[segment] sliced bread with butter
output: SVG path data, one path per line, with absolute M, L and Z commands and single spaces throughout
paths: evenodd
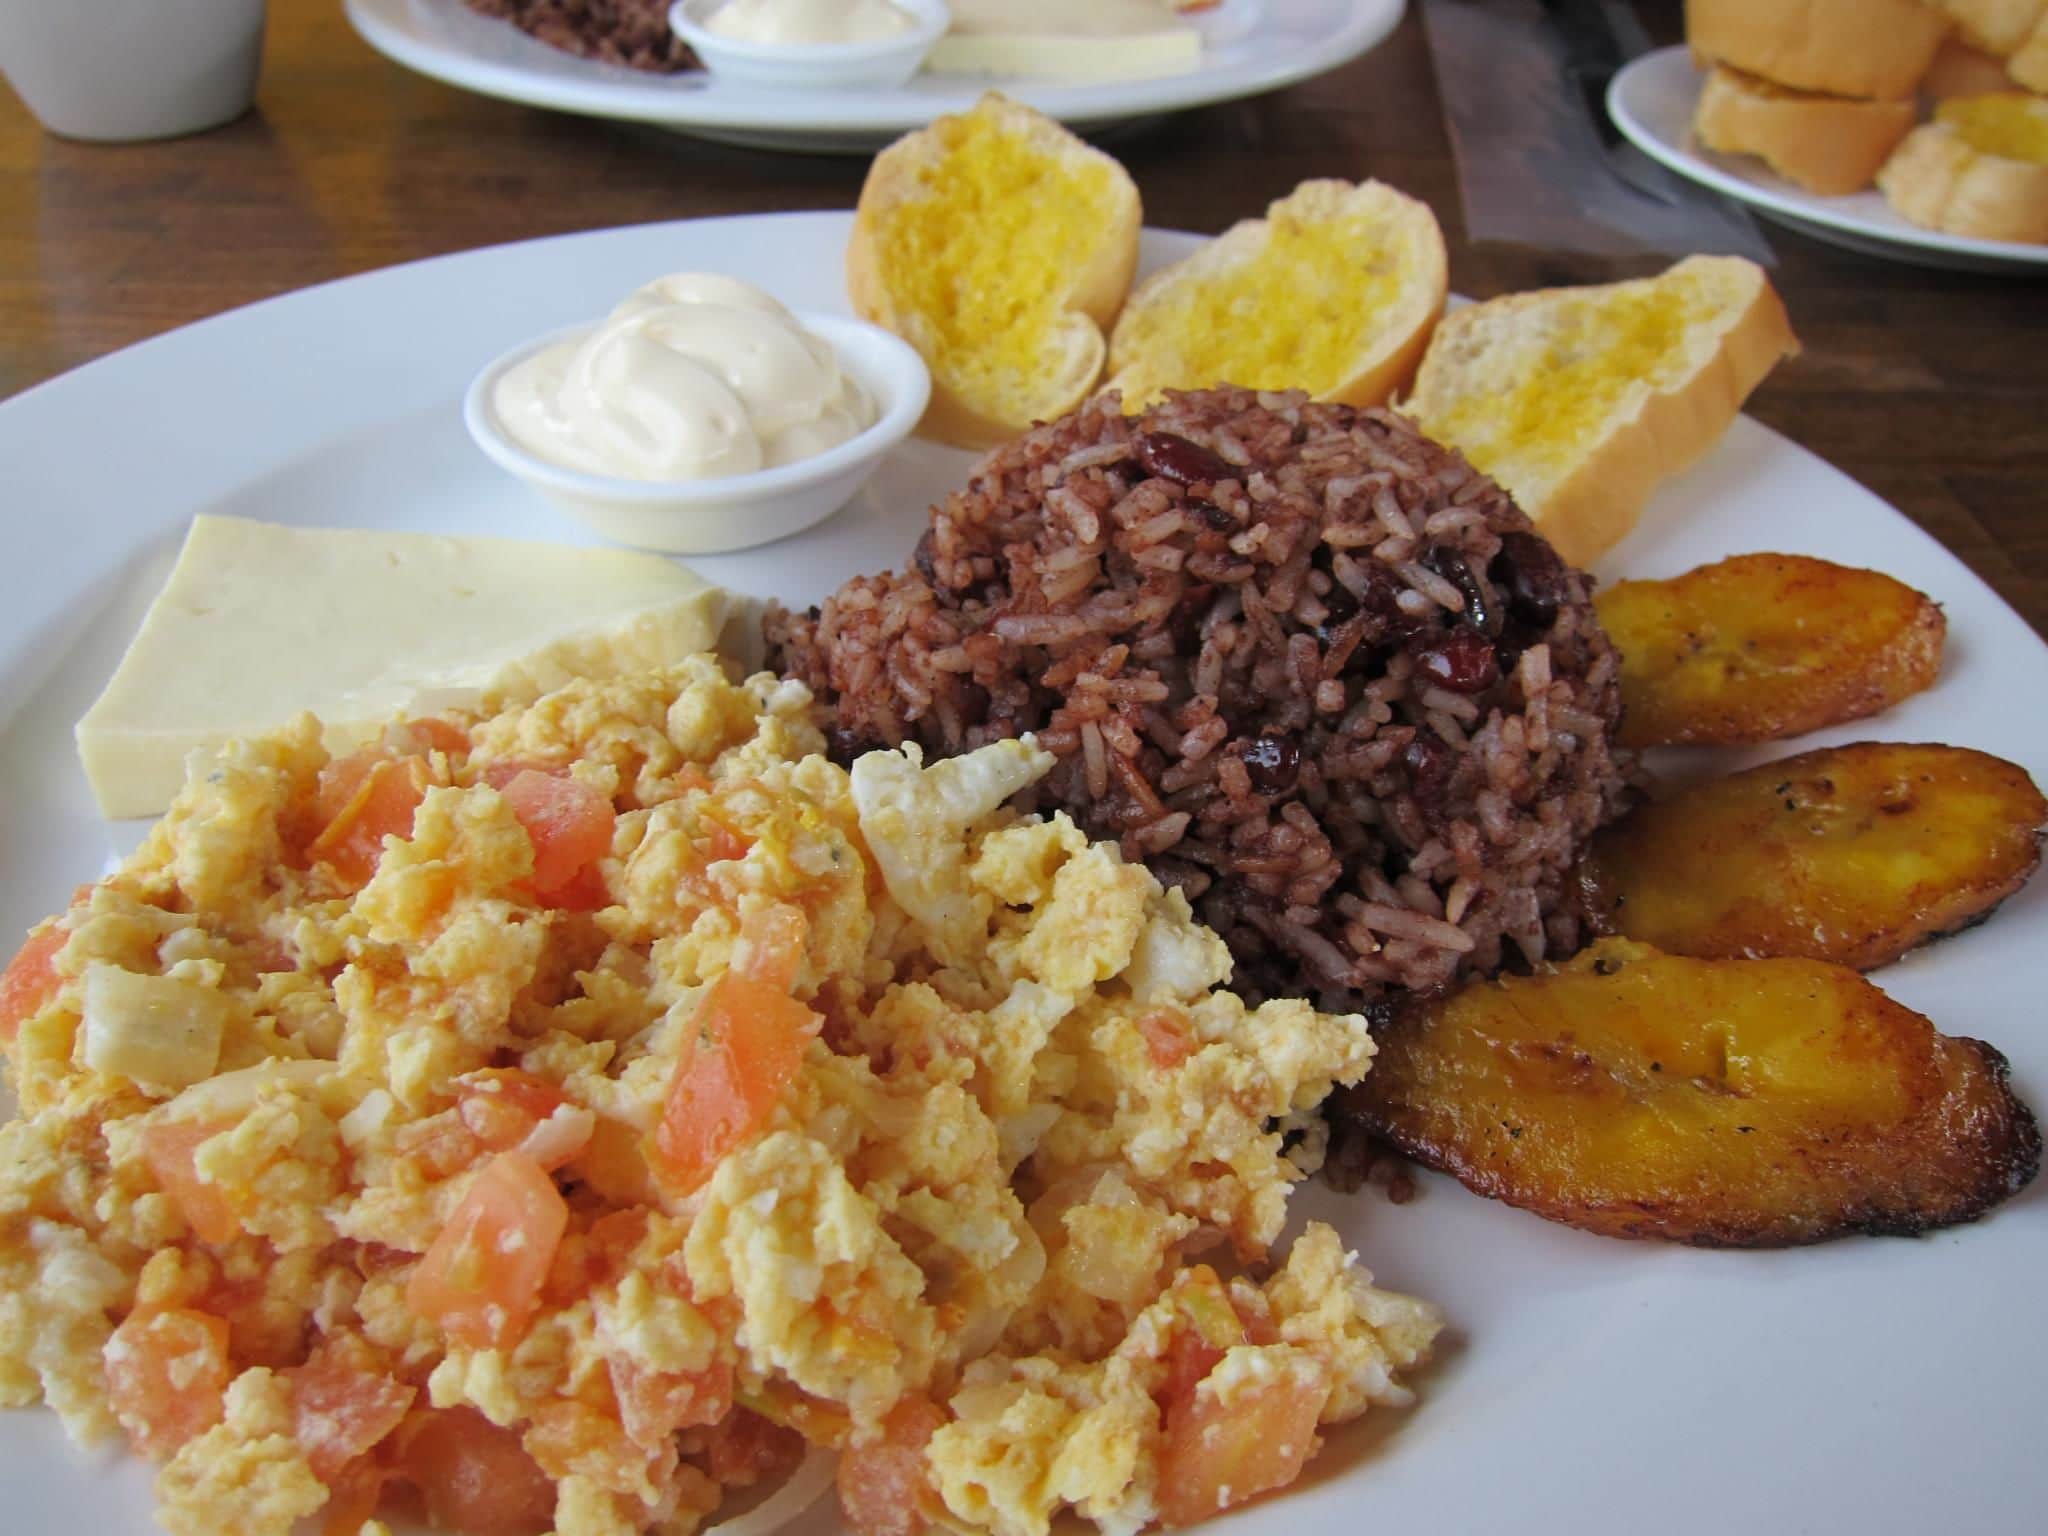
M 2015 91 L 1943 101 L 1933 121 L 1913 130 L 1878 175 L 1879 185 L 1892 206 L 1904 217 L 1927 228 L 1963 237 L 2048 244 L 2048 98 Z
M 1567 560 L 1587 565 L 1631 531 L 1656 485 L 1696 460 L 1727 430 L 1749 394 L 1782 358 L 1798 350 L 1783 307 L 1760 267 L 1737 257 L 1690 257 L 1660 276 L 1596 287 L 1562 288 L 1515 295 L 1451 312 L 1437 329 L 1405 408 L 1431 436 L 1456 448 L 1506 489 Z
M 1881 166 L 1916 122 L 1917 103 L 1909 98 L 1893 100 L 1854 99 L 1793 90 L 1725 66 L 1715 66 L 1708 75 L 1695 113 L 1694 130 L 1703 146 L 1723 153 L 1756 155 L 1788 180 L 1818 195 L 1844 195 L 1870 188 Z
M 1950 25 L 1947 17 L 1917 0 L 1686 0 L 1686 38 L 1695 58 L 1703 64 L 1721 63 L 1791 88 L 1868 99 L 1898 99 L 1912 96 Z
M 1301 388 L 1319 399 L 1362 405 L 1380 404 L 1411 378 L 1447 297 L 1447 263 L 1441 230 L 1428 206 L 1378 182 L 1312 180 L 1270 205 L 1265 218 L 1242 221 L 1189 257 L 1150 276 L 1134 292 L 1110 338 L 1108 387 L 1121 390 L 1125 411 L 1136 411 L 1170 389 L 1192 389 L 1228 383 L 1259 389 Z
M 921 353 L 933 373 L 931 402 L 921 431 L 942 441 L 973 449 L 991 446 L 1074 407 L 1095 388 L 1107 354 L 1106 331 L 1123 304 L 1135 267 L 1142 216 L 1138 190 L 1122 165 L 1030 108 L 991 92 L 967 113 L 945 116 L 897 141 L 877 156 L 862 187 L 846 260 L 849 294 L 857 314 L 900 335 Z

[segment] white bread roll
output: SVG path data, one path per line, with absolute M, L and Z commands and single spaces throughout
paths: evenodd
M 2048 99 L 2017 92 L 1948 100 L 1937 109 L 1936 120 L 1912 131 L 1879 174 L 1879 185 L 1895 210 L 1923 227 L 1969 238 L 2048 244 Z
M 1701 64 L 1722 63 L 1792 88 L 1858 98 L 1895 99 L 1912 96 L 1950 22 L 1919 0 L 1686 0 L 1687 42 Z
M 1724 153 L 1757 155 L 1787 180 L 1819 195 L 1845 195 L 1870 187 L 1878 171 L 1915 123 L 1917 107 L 1913 100 L 1862 100 L 1795 91 L 1720 65 L 1710 71 L 1693 120 L 1695 133 L 1704 146 Z

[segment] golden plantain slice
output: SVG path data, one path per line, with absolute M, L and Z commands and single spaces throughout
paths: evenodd
M 1979 751 L 1938 745 L 1862 743 L 1803 754 L 1694 786 L 1640 807 L 1595 837 L 1581 873 L 1587 906 L 1597 925 L 1674 953 L 1698 957 L 1807 957 L 1869 971 L 1923 943 L 1981 921 L 2028 880 L 2039 864 L 2048 804 L 2023 768 Z
M 1806 960 L 1705 961 L 1664 955 L 1624 939 L 1604 939 L 1571 961 L 1532 977 L 1483 982 L 1410 1009 L 1379 1035 L 1375 1066 L 1339 1109 L 1419 1161 L 1452 1174 L 1475 1191 L 1595 1233 L 1714 1246 L 1777 1246 L 1815 1242 L 1848 1234 L 1909 1234 L 1975 1218 L 2029 1183 L 2039 1168 L 2041 1141 L 2032 1113 L 2008 1090 L 2005 1058 L 1981 1041 L 1947 1037 L 1851 970 Z
M 1619 739 L 1624 746 L 1761 743 L 1873 715 L 1932 685 L 1939 667 L 1946 623 L 1939 607 L 1922 594 L 1883 574 L 1789 554 L 1753 554 L 1730 558 L 1667 580 L 1622 581 L 1595 594 L 1597 616 L 1620 652 L 1623 716 Z

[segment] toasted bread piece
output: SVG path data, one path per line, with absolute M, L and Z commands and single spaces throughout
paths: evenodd
M 2048 244 L 2048 99 L 2013 92 L 1948 100 L 1938 107 L 1934 121 L 1912 131 L 1880 172 L 1879 185 L 1897 212 L 1915 223 L 1950 234 L 1992 240 Z
M 847 256 L 847 284 L 856 313 L 895 332 L 916 347 L 933 371 L 932 397 L 921 432 L 966 448 L 988 447 L 1069 410 L 1094 389 L 1107 354 L 1106 331 L 1123 304 L 1134 271 L 1142 217 L 1138 190 L 1122 166 L 1038 112 L 991 92 L 968 113 L 945 116 L 897 141 L 877 156 L 862 187 Z
M 1782 358 L 1798 350 L 1783 307 L 1760 267 L 1738 257 L 1690 257 L 1658 277 L 1596 287 L 1562 288 L 1515 295 L 1452 312 L 1439 325 L 1405 407 L 1431 436 L 1451 445 L 1504 486 L 1567 561 L 1587 565 L 1630 531 L 1658 482 L 1690 465 L 1726 431 L 1749 394 Z
M 1686 0 L 1687 41 L 1701 64 L 1722 63 L 1789 87 L 1850 97 L 1896 99 L 1913 95 L 1949 25 L 1947 17 L 1916 0 Z
M 1713 67 L 1702 91 L 1694 119 L 1694 130 L 1705 147 L 1725 153 L 1757 155 L 1782 176 L 1817 195 L 1844 195 L 1865 189 L 1916 120 L 1916 104 L 1911 100 L 1864 100 L 1796 91 L 1722 65 Z
M 1979 95 L 2011 90 L 2016 86 L 2004 59 L 1973 46 L 1957 34 L 1945 39 L 1920 86 L 1921 97 L 1936 102 L 1956 97 Z
M 1311 180 L 1269 206 L 1265 218 L 1242 221 L 1193 255 L 1149 277 L 1134 292 L 1111 337 L 1108 386 L 1121 390 L 1127 412 L 1155 402 L 1166 389 L 1195 389 L 1226 383 L 1261 389 L 1301 388 L 1320 399 L 1363 405 L 1379 404 L 1411 379 L 1447 296 L 1447 262 L 1440 227 L 1428 206 L 1376 181 Z

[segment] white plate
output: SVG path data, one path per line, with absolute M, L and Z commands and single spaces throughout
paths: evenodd
M 506 22 L 479 16 L 458 0 L 345 0 L 349 20 L 371 45 L 403 65 L 461 88 L 542 107 L 653 124 L 707 138 L 772 149 L 858 151 L 872 148 L 939 115 L 968 108 L 986 89 L 997 88 L 1076 128 L 1088 129 L 1270 91 L 1336 68 L 1378 44 L 1401 19 L 1405 0 L 1229 0 L 1190 20 L 1206 34 L 1203 60 L 1192 71 L 1158 79 L 1087 85 L 920 74 L 901 89 L 790 92 L 719 80 L 699 71 L 663 77 L 579 59 L 528 37 Z
M 1644 152 L 1681 175 L 1752 206 L 1763 215 L 1819 240 L 1882 258 L 1935 267 L 2014 274 L 2048 269 L 2048 246 L 1960 237 L 1921 228 L 1896 213 L 1877 189 L 1834 198 L 1806 192 L 1774 173 L 1757 157 L 1723 154 L 1703 149 L 1692 136 L 1691 125 L 1704 78 L 1683 46 L 1656 51 L 1636 59 L 1615 76 L 1608 91 L 1607 108 L 1620 131 Z
M 1384 1282 L 1438 1299 L 1453 1317 L 1458 1339 L 1422 1384 L 1421 1407 L 1336 1435 L 1311 1485 L 1228 1519 L 1241 1536 L 1349 1536 L 1373 1530 L 1721 1536 L 1727 1532 L 2038 1531 L 2048 1492 L 2038 1426 L 2048 1419 L 2048 1349 L 2038 1319 L 2048 1256 L 2048 1195 L 2039 1184 L 1984 1222 L 1915 1242 L 1855 1240 L 1797 1252 L 1713 1253 L 1602 1240 L 1553 1226 L 1426 1175 L 1413 1205 L 1305 1189 L 1298 1204 L 1336 1220 Z M 8 519 L 0 578 L 0 855 L 0 926 L 18 933 L 104 864 L 109 846 L 71 751 L 70 726 L 110 670 L 151 581 L 195 512 L 233 512 L 292 522 L 490 532 L 581 541 L 580 530 L 484 461 L 464 435 L 457 404 L 474 369 L 522 337 L 590 314 L 655 275 L 684 266 L 742 271 L 797 308 L 844 309 L 837 276 L 848 216 L 813 214 L 646 226 L 485 250 L 354 278 L 244 309 L 127 350 L 0 405 Z M 2048 782 L 2048 649 L 1973 575 L 1897 513 L 1803 450 L 1744 419 L 1698 467 L 1666 488 L 1605 573 L 1667 574 L 1730 552 L 1769 549 L 1832 555 L 1900 574 L 1947 605 L 1950 655 L 1939 685 L 1885 718 L 1823 737 L 1953 741 L 2005 755 Z M 1937 945 L 1883 974 L 1886 987 L 1955 1031 L 1991 1039 L 2010 1054 L 2019 1090 L 2048 1106 L 2044 879 L 1983 927 Z M 963 453 L 911 446 L 837 519 L 767 550 L 695 562 L 709 576 L 757 594 L 812 601 L 850 574 L 902 562 L 934 497 L 969 463 Z M 145 1469 L 73 1452 L 47 1412 L 0 1416 L 0 1527 L 13 1536 L 80 1531 L 140 1536 L 152 1530 Z M 1191 236 L 1147 233 L 1147 267 L 1194 248 Z

